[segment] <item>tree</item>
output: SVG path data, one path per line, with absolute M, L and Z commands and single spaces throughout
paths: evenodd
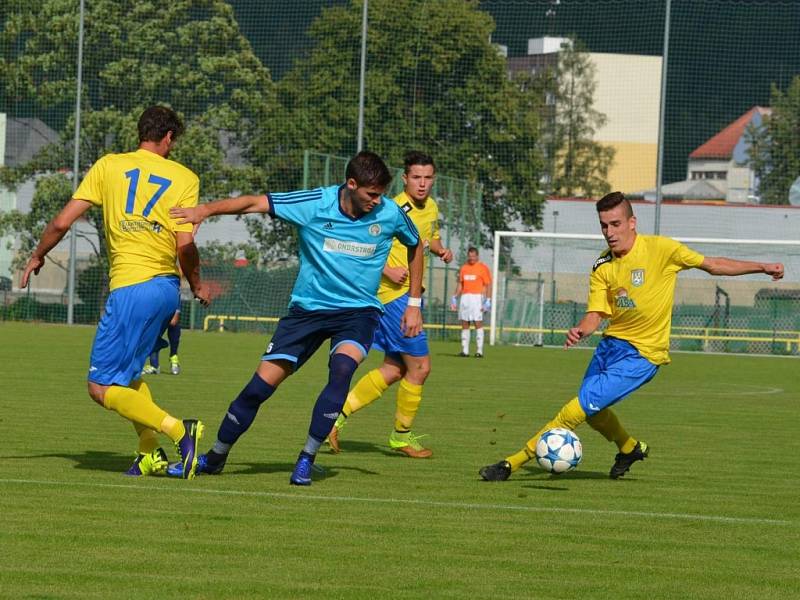
M 607 121 L 606 116 L 593 108 L 596 85 L 595 77 L 596 69 L 580 42 L 565 45 L 560 52 L 554 73 L 542 75 L 548 79 L 544 87 L 551 89 L 553 107 L 552 126 L 546 142 L 547 154 L 551 159 L 551 192 L 560 196 L 572 196 L 599 197 L 611 191 L 607 179 L 609 169 L 613 163 L 614 149 L 594 141 L 594 135 Z
M 763 125 L 758 128 L 750 127 L 746 134 L 750 142 L 749 161 L 759 183 L 758 191 L 763 204 L 788 204 L 789 190 L 800 172 L 800 98 L 800 75 L 793 79 L 785 93 L 773 85 L 771 95 L 772 114 L 764 117 Z
M 490 15 L 480 10 L 477 1 L 370 0 L 366 84 L 365 147 L 382 155 L 391 164 L 400 164 L 403 153 L 411 147 L 432 153 L 442 174 L 483 184 L 484 214 L 492 216 L 491 228 L 505 227 L 513 219 L 520 219 L 529 227 L 540 224 L 543 199 L 539 183 L 543 167 L 538 141 L 541 95 L 509 79 L 505 59 L 489 40 L 495 25 Z M 285 163 L 299 165 L 303 149 L 348 156 L 356 152 L 360 43 L 361 5 L 357 0 L 345 6 L 327 8 L 307 32 L 314 45 L 278 85 L 278 98 L 288 116 L 280 148 L 262 146 L 261 155 L 288 157 Z M 293 182 L 299 185 L 299 168 Z
M 79 170 L 83 173 L 104 153 L 134 150 L 137 144 L 136 120 L 145 107 L 156 102 L 171 105 L 184 119 L 188 129 L 171 156 L 199 174 L 203 197 L 265 190 L 270 171 L 247 166 L 253 152 L 250 143 L 257 123 L 275 107 L 275 91 L 268 71 L 263 67 L 240 32 L 230 5 L 221 0 L 176 0 L 169 3 L 141 0 L 96 0 L 86 4 Z M 61 133 L 61 142 L 47 147 L 28 164 L 0 170 L 0 183 L 12 187 L 32 177 L 38 178 L 30 215 L 0 214 L 0 232 L 17 232 L 21 237 L 20 262 L 30 251 L 45 225 L 70 198 L 78 31 L 77 3 L 70 0 L 44 0 L 6 12 L 0 42 L 7 51 L 0 58 L 0 110 L 9 111 L 24 104 L 53 117 Z M 102 214 L 93 208 L 86 217 L 99 233 L 102 229 Z M 97 261 L 106 265 L 105 239 L 98 234 Z

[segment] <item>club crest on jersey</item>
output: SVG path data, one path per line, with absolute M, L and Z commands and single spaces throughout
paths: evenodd
M 636 308 L 636 304 L 632 299 L 628 297 L 628 291 L 624 288 L 619 288 L 615 294 L 615 306 L 618 308 Z
M 631 282 L 634 287 L 639 287 L 643 285 L 645 280 L 645 269 L 635 269 L 631 271 Z
M 380 225 L 376 223 L 371 225 L 370 226 L 368 230 L 371 236 L 377 236 L 381 234 L 382 229 Z

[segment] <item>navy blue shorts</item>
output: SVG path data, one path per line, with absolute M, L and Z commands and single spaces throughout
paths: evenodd
M 327 339 L 331 340 L 330 355 L 342 344 L 349 343 L 360 348 L 364 357 L 368 354 L 381 313 L 377 308 L 371 307 L 330 311 L 311 311 L 291 306 L 288 315 L 280 319 L 276 330 L 263 356 L 262 361 L 285 360 L 294 363 L 294 371 L 298 370 Z

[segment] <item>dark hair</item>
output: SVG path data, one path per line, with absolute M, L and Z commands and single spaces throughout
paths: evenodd
M 141 143 L 146 141 L 159 142 L 172 130 L 174 140 L 184 133 L 184 126 L 181 120 L 175 112 L 170 108 L 159 105 L 154 105 L 147 108 L 140 117 L 137 125 L 138 129 L 139 141 Z
M 470 246 L 467 251 L 469 255 L 469 253 L 474 252 L 477 254 L 479 254 L 479 252 L 477 248 L 473 246 Z
M 633 210 L 630 203 L 622 192 L 616 191 L 608 194 L 601 198 L 596 204 L 596 209 L 598 213 L 608 211 L 616 207 L 621 204 L 625 206 L 627 217 L 633 217 Z
M 404 173 L 408 174 L 411 167 L 415 165 L 422 165 L 424 166 L 431 165 L 435 173 L 436 167 L 433 158 L 429 155 L 417 150 L 410 150 L 404 156 Z
M 367 151 L 360 152 L 348 162 L 345 173 L 346 179 L 354 179 L 359 186 L 364 186 L 371 185 L 386 188 L 392 180 L 392 176 L 384 162 L 377 154 Z

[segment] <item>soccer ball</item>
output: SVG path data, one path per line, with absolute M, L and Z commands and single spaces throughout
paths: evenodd
M 582 445 L 578 437 L 574 432 L 561 428 L 554 428 L 543 433 L 536 445 L 536 460 L 540 467 L 553 474 L 560 474 L 575 469 L 581 461 L 582 455 Z

